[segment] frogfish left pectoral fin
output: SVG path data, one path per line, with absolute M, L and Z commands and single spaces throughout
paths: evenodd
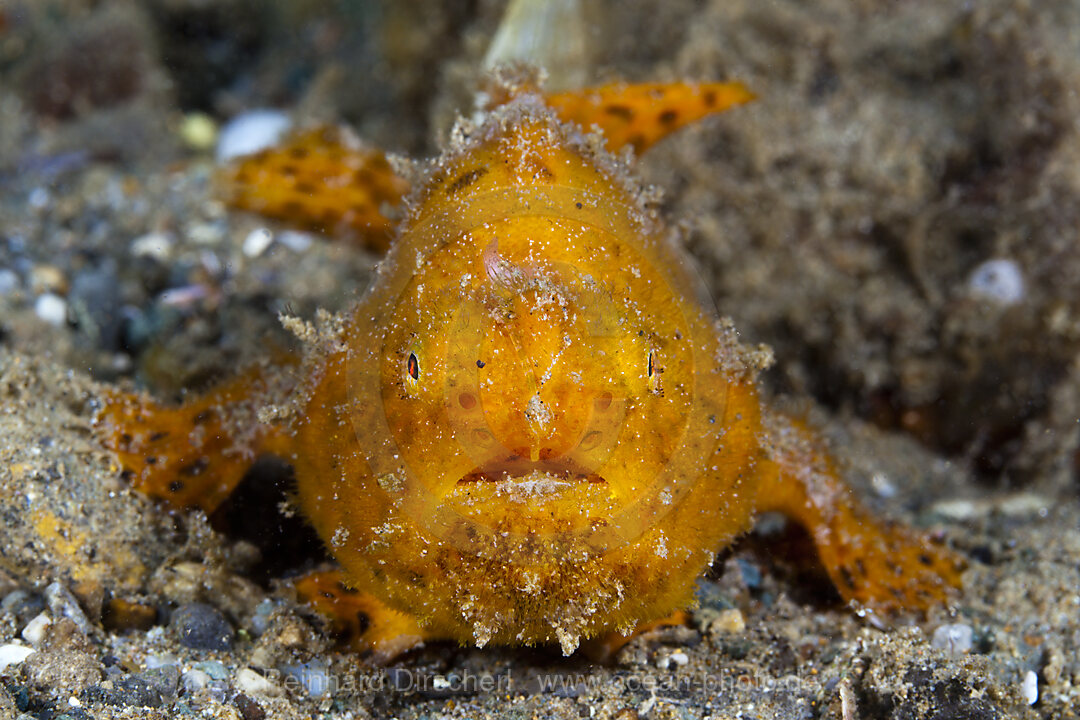
M 839 593 L 845 600 L 868 610 L 884 612 L 924 610 L 947 602 L 961 584 L 962 559 L 946 547 L 911 529 L 879 521 L 860 505 L 842 479 L 829 455 L 822 438 L 799 420 L 777 413 L 767 415 L 772 443 L 769 462 L 763 463 L 763 476 L 759 499 L 759 511 L 779 511 L 807 529 L 813 540 L 820 559 Z

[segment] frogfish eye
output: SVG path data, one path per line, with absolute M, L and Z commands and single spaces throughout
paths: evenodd
M 649 390 L 654 393 L 658 394 L 662 394 L 662 388 L 660 382 L 660 376 L 663 370 L 658 363 L 655 351 L 650 351 L 647 360 L 647 379 Z
M 417 358 L 414 353 L 410 353 L 407 362 L 407 367 L 406 365 L 408 379 L 413 383 L 417 383 L 419 376 L 419 367 Z

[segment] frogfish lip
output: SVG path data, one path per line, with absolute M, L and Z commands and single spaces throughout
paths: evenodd
M 543 476 L 566 484 L 589 483 L 607 484 L 606 479 L 595 471 L 584 466 L 569 457 L 549 459 L 532 460 L 519 454 L 511 454 L 485 463 L 462 476 L 457 482 L 458 486 L 481 482 L 506 482 L 518 479 L 525 480 Z

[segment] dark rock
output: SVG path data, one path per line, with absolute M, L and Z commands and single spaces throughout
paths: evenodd
M 81 708 L 71 708 L 66 710 L 62 713 L 53 717 L 53 720 L 92 720 L 91 715 L 85 710 Z
M 65 586 L 58 582 L 52 582 L 44 591 L 45 600 L 50 610 L 55 618 L 66 618 L 71 620 L 84 635 L 92 634 L 93 627 L 76 598 Z
M 176 697 L 180 679 L 180 668 L 176 665 L 165 665 L 160 667 L 145 671 L 135 676 L 140 678 L 157 691 L 163 700 L 167 701 Z
M 141 675 L 129 675 L 113 681 L 109 684 L 97 685 L 86 688 L 82 694 L 82 699 L 87 702 L 96 702 L 107 705 L 116 706 L 149 707 L 160 707 L 163 703 L 162 695 L 157 686 Z
M 120 350 L 119 343 L 122 321 L 120 295 L 120 284 L 118 280 L 115 260 L 107 259 L 99 267 L 83 270 L 75 275 L 67 299 L 80 331 L 93 345 L 109 351 Z
M 239 693 L 232 698 L 232 703 L 237 709 L 243 720 L 264 720 L 266 713 L 260 705 L 250 697 L 242 693 Z
M 229 650 L 232 645 L 234 631 L 226 617 L 217 609 L 210 605 L 202 603 L 190 603 L 179 608 L 173 613 L 170 623 L 171 628 L 176 632 L 180 643 L 187 647 L 208 650 Z

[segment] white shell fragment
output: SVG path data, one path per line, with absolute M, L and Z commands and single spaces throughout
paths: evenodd
M 224 163 L 238 157 L 255 153 L 277 144 L 281 138 L 291 127 L 292 121 L 288 115 L 282 111 L 270 109 L 260 109 L 245 112 L 233 118 L 222 128 L 218 137 L 216 152 L 216 158 L 219 163 Z
M 31 654 L 35 651 L 31 648 L 20 645 L 12 644 L 6 644 L 0 647 L 0 671 L 11 665 L 16 665 L 21 663 Z
M 1015 261 L 1007 259 L 994 259 L 982 263 L 973 270 L 968 280 L 968 290 L 974 297 L 1007 306 L 1017 304 L 1025 298 L 1025 282 L 1019 266 Z
M 973 630 L 971 626 L 964 624 L 946 624 L 938 627 L 934 632 L 931 645 L 935 648 L 943 650 L 953 655 L 962 655 L 970 652 L 973 647 Z
M 242 244 L 242 252 L 246 257 L 253 258 L 260 256 L 272 244 L 274 237 L 268 228 L 257 228 L 249 233 L 245 238 Z
M 54 326 L 62 326 L 66 322 L 67 316 L 67 303 L 65 299 L 54 293 L 44 293 L 36 299 L 34 307 L 35 314 L 42 320 Z
M 547 74 L 546 89 L 555 90 L 584 86 L 588 63 L 588 42 L 581 0 L 512 0 L 508 5 L 501 23 L 492 40 L 484 61 L 485 68 L 492 69 L 500 65 L 521 62 L 545 68 Z
M 43 642 L 47 628 L 53 621 L 47 613 L 42 612 L 29 621 L 23 629 L 21 633 L 22 638 L 35 647 L 40 645 Z
M 1024 676 L 1021 687 L 1021 693 L 1025 701 L 1030 705 L 1034 705 L 1038 700 L 1038 678 L 1035 672 L 1028 670 Z

